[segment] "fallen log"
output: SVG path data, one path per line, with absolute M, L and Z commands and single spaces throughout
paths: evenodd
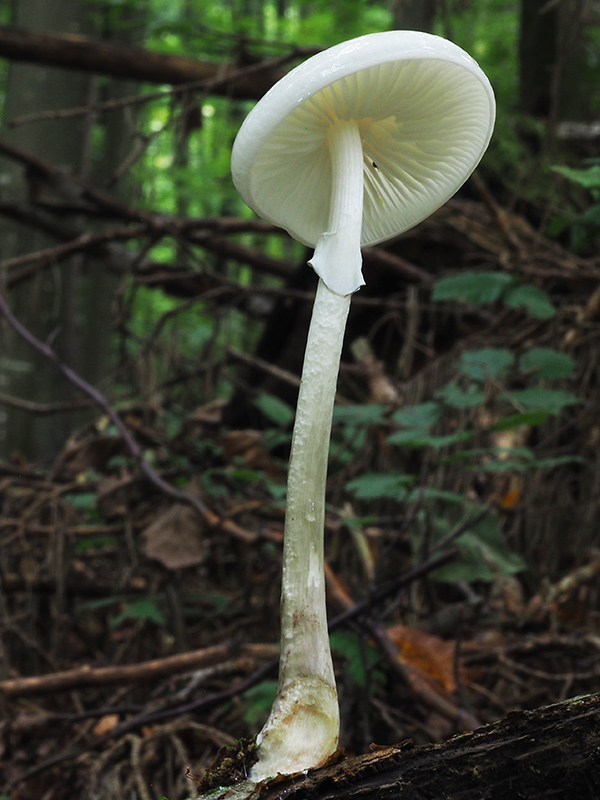
M 211 792 L 211 799 L 251 797 L 255 800 L 395 800 L 562 800 L 598 800 L 600 796 L 600 694 L 577 697 L 533 711 L 510 712 L 504 719 L 466 734 L 456 736 L 444 743 L 415 746 L 409 741 L 394 747 L 376 748 L 369 754 L 349 759 L 308 773 L 253 786 L 244 795 L 240 793 L 241 786 Z

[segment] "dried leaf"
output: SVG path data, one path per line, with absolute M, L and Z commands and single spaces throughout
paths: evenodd
M 192 508 L 182 504 L 175 504 L 164 512 L 150 525 L 143 531 L 144 541 L 143 551 L 147 557 L 158 561 L 168 569 L 173 570 L 197 565 L 201 563 L 205 555 L 207 546 L 204 537 L 204 522 Z
M 398 657 L 408 667 L 418 670 L 421 678 L 425 680 L 432 689 L 442 689 L 450 693 L 457 689 L 454 672 L 455 652 L 456 644 L 415 628 L 400 625 L 387 629 L 387 635 L 398 649 Z

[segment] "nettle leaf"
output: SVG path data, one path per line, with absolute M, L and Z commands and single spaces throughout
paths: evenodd
M 368 473 L 350 481 L 345 486 L 355 494 L 358 499 L 363 499 L 368 500 L 372 499 L 389 498 L 400 501 L 404 501 L 408 495 L 408 489 L 414 485 L 415 480 L 414 476 L 397 473 L 388 473 L 384 474 L 374 473 Z
M 458 560 L 443 567 L 433 573 L 434 579 L 448 582 L 471 581 L 478 580 L 489 582 L 493 581 L 498 573 L 509 576 L 526 569 L 526 564 L 517 554 L 510 551 L 497 520 L 493 515 L 488 514 L 471 527 L 455 541 L 462 554 Z
M 491 304 L 497 302 L 508 288 L 517 282 L 518 278 L 507 273 L 487 271 L 483 272 L 468 272 L 457 275 L 445 277 L 436 282 L 433 288 L 432 297 L 433 301 L 461 300 L 473 305 Z
M 524 284 L 510 289 L 503 297 L 503 302 L 506 307 L 513 309 L 524 307 L 533 318 L 540 319 L 548 319 L 554 317 L 557 313 L 556 309 L 549 299 L 545 292 L 532 284 Z
M 335 406 L 333 413 L 333 424 L 368 425 L 373 425 L 382 424 L 385 420 L 385 406 L 381 404 L 362 404 L 351 406 Z
M 576 365 L 575 361 L 568 355 L 557 351 L 551 348 L 532 348 L 522 355 L 519 361 L 519 369 L 524 372 L 534 370 L 537 377 L 548 379 L 567 377 L 573 373 Z
M 387 439 L 389 444 L 406 446 L 418 449 L 426 447 L 430 447 L 437 450 L 459 443 L 467 442 L 472 438 L 473 434 L 469 432 L 461 431 L 452 434 L 436 436 L 428 433 L 427 431 L 417 429 L 409 431 L 401 431 L 391 434 Z
M 451 381 L 443 387 L 435 392 L 435 396 L 444 401 L 447 406 L 460 409 L 471 408 L 482 404 L 485 398 L 484 391 L 479 388 L 476 384 L 470 384 L 466 389 L 462 389 L 456 381 Z
M 463 352 L 458 360 L 457 368 L 460 373 L 476 381 L 483 382 L 490 378 L 500 380 L 505 377 L 514 362 L 515 358 L 513 354 L 505 348 L 482 348 L 481 350 Z
M 565 407 L 571 405 L 580 404 L 581 400 L 571 393 L 564 390 L 552 390 L 541 387 L 535 387 L 531 388 L 511 391 L 504 396 L 515 403 L 522 406 L 527 409 L 532 409 L 543 410 L 551 414 L 557 414 Z
M 441 408 L 439 403 L 431 401 L 406 408 L 398 411 L 392 416 L 392 420 L 403 427 L 409 428 L 428 429 L 437 423 L 441 417 Z

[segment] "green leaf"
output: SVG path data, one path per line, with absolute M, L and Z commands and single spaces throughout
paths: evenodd
M 504 395 L 507 399 L 528 409 L 544 410 L 550 414 L 557 414 L 565 407 L 571 405 L 580 404 L 581 402 L 576 396 L 569 392 L 564 390 L 552 390 L 539 387 L 533 387 L 528 389 L 518 390 L 514 390 Z
M 484 382 L 490 378 L 501 380 L 505 377 L 515 360 L 514 356 L 507 348 L 483 348 L 477 351 L 467 351 L 461 354 L 458 360 L 457 368 L 459 372 L 476 381 Z
M 456 381 L 451 381 L 443 387 L 435 392 L 435 396 L 443 400 L 445 404 L 451 407 L 460 409 L 471 408 L 482 404 L 485 398 L 484 392 L 475 384 L 470 384 L 466 389 L 462 389 Z
M 277 681 L 273 680 L 268 680 L 262 682 L 248 690 L 244 695 L 248 704 L 244 715 L 244 719 L 251 729 L 255 730 L 259 728 L 264 724 L 275 699 L 277 690 Z
M 472 305 L 479 305 L 496 303 L 509 287 L 517 282 L 518 278 L 507 273 L 486 271 L 487 272 L 468 272 L 443 278 L 436 282 L 433 288 L 432 298 L 434 301 L 461 300 Z
M 409 428 L 415 428 L 426 429 L 436 424 L 441 417 L 441 408 L 439 404 L 435 402 L 427 402 L 421 404 L 415 405 L 408 408 L 399 410 L 393 414 L 392 420 L 402 426 Z
M 333 413 L 333 423 L 338 424 L 361 425 L 373 425 L 382 424 L 385 420 L 385 406 L 381 404 L 361 404 L 352 406 L 343 406 L 335 405 Z
M 578 217 L 578 221 L 583 224 L 595 228 L 600 228 L 600 205 L 594 204 L 588 208 Z
M 573 455 L 569 456 L 552 457 L 544 459 L 538 459 L 533 466 L 537 468 L 544 468 L 560 466 L 573 463 L 584 464 L 587 462 L 583 457 Z
M 461 431 L 452 434 L 436 436 L 422 430 L 417 429 L 413 431 L 402 431 L 391 434 L 387 439 L 389 444 L 398 445 L 419 449 L 425 447 L 431 447 L 436 450 L 456 444 L 468 441 L 474 436 L 471 432 Z
M 252 402 L 271 422 L 280 427 L 284 427 L 290 425 L 294 418 L 294 411 L 284 402 L 277 397 L 266 393 L 263 393 Z
M 522 426 L 532 426 L 541 424 L 547 420 L 550 415 L 549 411 L 536 409 L 531 411 L 524 412 L 509 416 L 500 420 L 489 429 L 494 432 L 512 430 Z
M 464 495 L 458 493 L 445 490 L 436 489 L 431 487 L 415 487 L 409 495 L 407 499 L 410 504 L 416 502 L 420 499 L 435 500 L 439 500 L 452 505 L 460 505 L 464 504 L 465 499 Z
M 367 668 L 377 660 L 377 652 L 373 645 L 363 642 L 357 634 L 351 631 L 336 631 L 330 636 L 331 647 L 335 652 L 345 657 L 347 662 L 344 674 L 348 674 L 353 682 L 363 689 L 367 687 Z
M 549 299 L 545 292 L 532 284 L 524 284 L 510 289 L 503 298 L 504 305 L 513 309 L 524 307 L 529 313 L 533 317 L 537 319 L 548 319 L 556 315 L 556 309 Z
M 519 361 L 519 367 L 521 371 L 526 372 L 534 370 L 537 377 L 548 379 L 567 377 L 572 374 L 576 365 L 574 360 L 568 355 L 557 351 L 551 348 L 532 348 L 522 355 Z
M 355 494 L 358 499 L 370 499 L 389 498 L 404 502 L 407 496 L 407 488 L 412 487 L 415 481 L 414 476 L 397 473 L 388 473 L 384 474 L 374 473 L 368 473 L 350 481 L 346 484 L 347 488 Z
M 433 578 L 447 582 L 471 581 L 478 580 L 489 582 L 493 581 L 498 573 L 509 576 L 524 570 L 526 566 L 523 560 L 509 549 L 501 530 L 497 519 L 494 515 L 488 514 L 471 527 L 455 541 L 461 552 L 459 559 L 433 572 Z
M 116 628 L 125 621 L 129 619 L 134 620 L 144 620 L 151 621 L 161 626 L 166 624 L 165 618 L 159 609 L 157 603 L 157 599 L 153 597 L 146 597 L 132 602 L 119 614 L 110 621 L 110 628 Z
M 596 165 L 586 169 L 576 169 L 564 166 L 557 166 L 551 167 L 553 171 L 565 177 L 583 187 L 590 190 L 600 188 L 600 165 Z
M 77 552 L 85 552 L 99 548 L 114 547 L 117 542 L 117 537 L 106 534 L 104 535 L 92 536 L 81 539 L 75 543 L 74 550 Z
M 78 510 L 90 512 L 91 511 L 95 511 L 96 505 L 96 494 L 92 492 L 83 492 L 79 493 L 65 493 L 62 497 L 63 500 L 74 508 Z
M 551 238 L 556 238 L 568 228 L 572 224 L 572 220 L 560 216 L 556 216 L 549 221 L 546 227 L 546 235 Z

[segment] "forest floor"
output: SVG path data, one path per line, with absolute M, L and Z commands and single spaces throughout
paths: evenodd
M 278 608 L 284 509 L 285 461 L 265 444 L 264 431 L 227 429 L 222 420 L 223 403 L 215 402 L 197 408 L 175 435 L 167 438 L 156 409 L 137 404 L 120 411 L 121 418 L 142 448 L 146 471 L 104 415 L 72 436 L 52 465 L 40 470 L 24 462 L 0 465 L 0 777 L 0 795 L 18 800 L 126 797 L 178 799 L 196 794 L 196 784 L 220 748 L 257 733 L 271 705 L 277 675 Z M 466 488 L 460 466 L 446 469 L 442 486 L 483 502 L 459 511 L 436 550 L 430 535 L 434 506 L 419 491 L 405 505 L 381 494 L 369 508 L 344 489 L 329 509 L 326 524 L 327 578 L 331 635 L 342 716 L 341 745 L 348 755 L 367 752 L 371 744 L 439 742 L 520 709 L 532 709 L 575 695 L 600 692 L 600 544 L 597 537 L 597 358 L 585 357 L 572 390 L 583 402 L 567 423 L 548 420 L 557 436 L 537 437 L 535 477 L 520 480 L 474 471 Z M 576 259 L 503 218 L 495 227 L 499 240 L 517 236 L 524 247 L 508 250 L 536 279 L 565 297 L 551 323 L 496 315 L 488 327 L 514 353 L 518 339 L 560 348 L 574 329 L 584 357 L 597 343 L 600 323 L 590 300 L 599 269 L 594 262 Z M 487 573 L 439 573 L 464 556 L 474 508 L 500 524 L 523 566 L 508 558 L 489 559 Z M 559 436 L 595 463 L 582 477 L 578 461 L 548 473 L 545 445 Z M 466 218 L 472 253 L 478 230 L 472 207 L 453 205 L 440 222 L 456 234 Z M 386 424 L 365 424 L 364 448 L 372 464 L 386 455 Z M 493 249 L 488 227 L 482 247 L 507 270 L 506 250 Z M 194 456 L 198 474 L 189 482 L 189 445 L 203 442 Z M 417 521 L 423 536 L 415 549 L 410 530 Z
M 276 677 L 279 560 L 282 535 L 282 508 L 259 486 L 232 484 L 219 504 L 219 521 L 203 519 L 193 508 L 162 496 L 145 480 L 123 469 L 121 478 L 102 474 L 102 462 L 120 445 L 116 437 L 89 432 L 65 451 L 60 475 L 21 472 L 2 476 L 2 633 L 5 678 L 0 683 L 2 792 L 13 799 L 121 796 L 179 798 L 195 794 L 194 779 L 210 764 L 217 750 L 257 731 L 269 707 Z M 399 558 L 397 579 L 374 585 L 357 549 L 350 556 L 340 547 L 345 524 L 333 516 L 328 520 L 329 584 L 335 665 L 338 676 L 343 723 L 341 743 L 349 753 L 365 752 L 371 743 L 390 744 L 409 738 L 417 742 L 437 741 L 504 716 L 509 710 L 534 708 L 571 696 L 600 691 L 600 649 L 598 591 L 600 552 L 553 583 L 543 582 L 527 597 L 519 578 L 498 576 L 491 584 L 441 588 L 429 578 L 438 561 L 424 562 L 416 575 L 407 552 Z M 236 435 L 242 458 L 255 458 L 257 445 L 246 432 Z M 380 550 L 385 537 L 375 524 L 368 530 L 367 547 Z M 363 591 L 355 598 L 347 588 L 363 584 Z

